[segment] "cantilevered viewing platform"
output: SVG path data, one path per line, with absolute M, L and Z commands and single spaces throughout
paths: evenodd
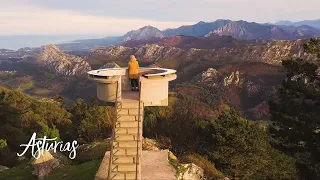
M 116 98 L 116 90 L 118 86 L 118 101 L 122 101 L 139 100 L 138 98 L 139 92 L 132 92 L 131 89 L 130 81 L 128 77 L 128 72 L 127 68 L 109 68 L 107 69 L 103 69 L 95 70 L 88 72 L 89 78 L 90 79 L 97 83 L 97 95 L 98 99 L 107 102 L 115 102 Z M 168 89 L 169 81 L 176 79 L 176 71 L 171 69 L 159 68 L 140 68 L 139 71 L 140 92 L 140 101 L 143 101 L 144 106 L 168 106 Z
M 144 109 L 145 106 L 168 106 L 168 96 L 169 82 L 177 78 L 175 70 L 162 68 L 139 68 L 139 92 L 135 91 L 131 91 L 131 85 L 128 76 L 128 72 L 127 68 L 109 68 L 107 69 L 101 69 L 88 72 L 88 78 L 95 82 L 97 85 L 97 95 L 98 99 L 107 102 L 114 102 L 116 111 L 116 119 L 114 119 L 112 126 L 112 144 L 110 152 L 107 152 L 96 175 L 96 180 L 141 180 L 142 178 L 151 177 L 155 180 L 159 180 L 174 179 L 174 172 L 172 175 L 166 174 L 167 178 L 163 179 L 165 173 L 157 172 L 168 168 L 162 169 L 153 164 L 146 166 L 142 166 L 142 163 L 147 162 L 143 160 L 143 155 L 147 155 L 146 152 L 142 154 L 142 132 Z M 150 157 L 158 157 L 162 152 L 150 152 L 155 154 Z M 152 169 L 160 169 L 156 171 L 149 171 Z M 169 165 L 165 159 L 164 163 Z

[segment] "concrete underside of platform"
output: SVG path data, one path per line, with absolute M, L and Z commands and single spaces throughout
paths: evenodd
M 175 169 L 169 164 L 168 157 L 168 152 L 164 151 L 142 151 L 142 180 L 174 180 L 176 179 L 175 174 Z M 105 156 L 96 175 L 96 176 L 95 180 L 107 180 L 108 172 L 108 166 L 110 153 L 109 151 L 105 153 Z

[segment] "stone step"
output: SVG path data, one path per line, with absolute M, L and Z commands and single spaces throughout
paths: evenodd
M 125 164 L 113 164 L 112 167 L 112 172 L 136 172 L 136 164 L 134 163 L 127 163 Z
M 116 135 L 126 134 L 133 135 L 137 135 L 138 131 L 138 128 L 137 127 L 131 128 L 125 128 L 117 127 L 119 128 L 115 128 L 115 135 L 118 136 Z M 142 127 L 140 127 L 140 132 L 142 132 Z
M 139 114 L 139 110 L 138 108 L 136 109 L 130 108 L 126 109 L 128 108 L 122 108 L 117 110 L 117 115 L 137 115 Z M 140 111 L 140 114 L 144 113 L 143 112 L 142 108 Z
M 120 108 L 134 108 L 139 109 L 139 102 L 121 102 L 123 103 L 119 103 L 117 107 Z M 143 108 L 143 104 L 141 102 L 140 107 L 141 108 Z
M 137 145 L 137 141 L 119 141 L 115 140 L 113 143 L 113 147 L 116 148 L 136 148 L 138 144 L 139 147 L 141 147 L 141 143 L 140 141 Z
M 129 172 L 125 173 L 117 172 L 112 172 L 110 178 L 111 176 L 111 180 L 136 180 L 136 174 L 135 172 Z M 141 174 L 139 173 L 137 174 L 138 178 L 137 179 L 140 179 L 139 175 Z
M 117 110 L 117 115 L 128 115 L 129 113 L 129 109 L 127 109 L 121 108 Z
M 116 122 L 116 124 L 115 128 L 138 128 L 138 121 L 118 121 L 120 122 Z M 140 122 L 140 127 L 142 126 L 142 122 Z
M 135 135 L 119 134 L 121 135 L 116 135 L 115 137 L 116 141 L 136 141 L 137 139 Z
M 113 155 L 116 156 L 136 156 L 137 154 L 137 149 L 136 147 L 130 148 L 121 148 L 115 147 L 113 150 Z
M 120 115 L 117 117 L 117 121 L 138 121 L 139 119 L 138 118 L 139 116 L 137 115 Z M 142 116 L 140 116 L 140 120 L 141 121 L 142 120 Z
M 113 156 L 113 164 L 121 164 L 132 163 L 136 163 L 136 156 Z

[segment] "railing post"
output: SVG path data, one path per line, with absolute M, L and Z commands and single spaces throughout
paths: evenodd
M 136 180 L 140 180 L 138 178 L 138 167 L 140 164 L 141 163 L 139 157 L 139 142 L 141 142 L 141 147 L 142 145 L 142 143 L 140 137 L 141 137 L 140 130 L 141 114 L 141 81 L 139 81 L 139 99 L 138 97 L 139 101 L 139 104 L 138 109 L 139 107 L 138 114 L 138 124 L 137 139 L 137 147 L 136 162 Z
M 118 99 L 119 83 L 120 82 L 116 81 L 116 91 L 115 108 L 115 118 L 113 119 L 112 126 L 111 144 L 110 155 L 109 162 L 108 173 L 107 180 L 111 180 L 111 175 L 110 177 L 111 171 L 112 162 L 113 156 L 113 142 L 115 138 L 115 126 L 117 118 L 118 104 Z

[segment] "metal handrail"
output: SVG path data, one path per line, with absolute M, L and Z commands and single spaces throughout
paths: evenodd
M 138 124 L 137 139 L 137 147 L 136 162 L 136 180 L 138 180 L 138 165 L 141 163 L 139 157 L 139 143 L 141 139 L 140 138 L 140 129 L 141 113 L 141 81 L 139 81 L 139 104 L 138 108 L 139 106 L 138 115 Z
M 112 142 L 110 152 L 109 164 L 108 173 L 107 180 L 110 180 L 111 176 L 110 178 L 111 170 L 112 163 L 113 153 L 113 143 L 115 139 L 115 129 L 117 117 L 118 105 L 118 92 L 119 84 L 117 80 L 116 92 L 115 107 L 116 116 L 112 124 L 112 132 L 111 141 L 112 139 L 111 144 Z

